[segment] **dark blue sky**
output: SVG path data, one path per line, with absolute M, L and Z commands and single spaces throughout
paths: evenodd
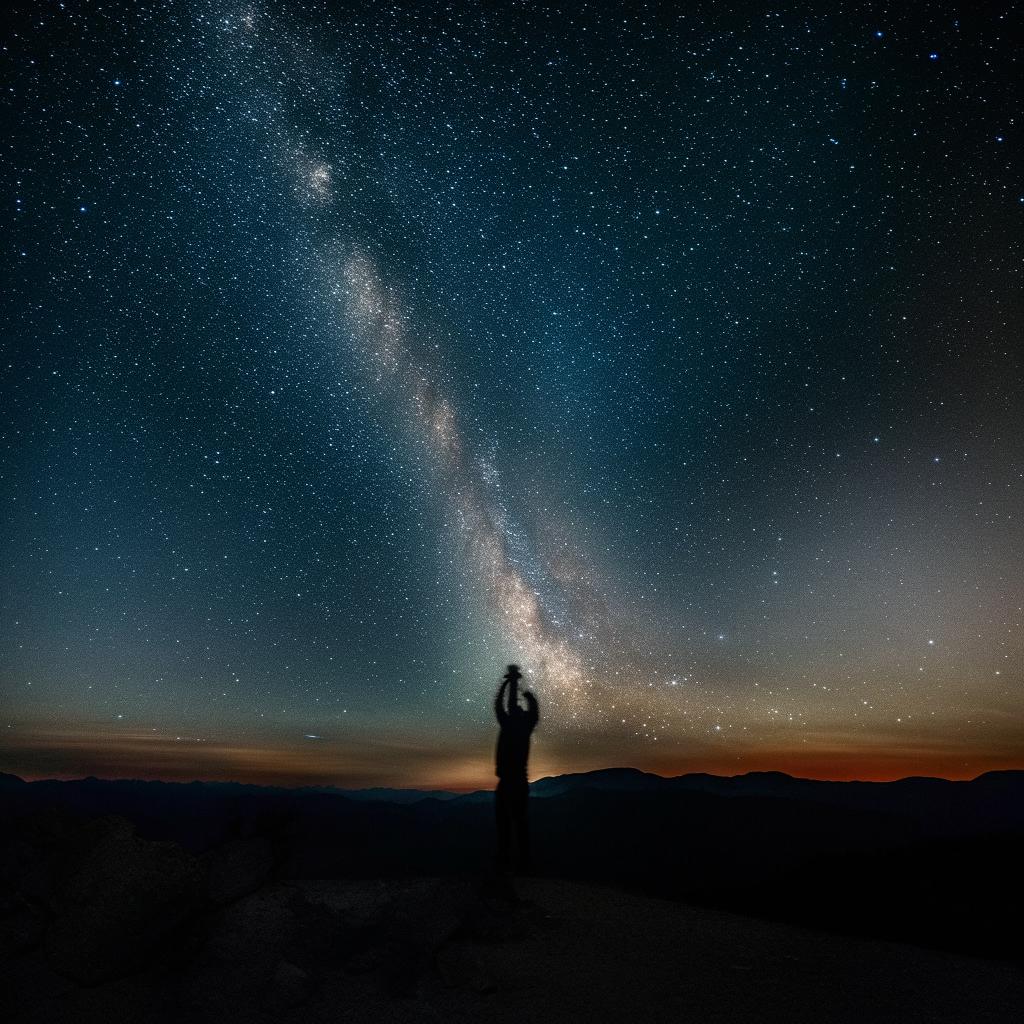
M 27 6 L 16 12 L 5 51 L 2 441 L 0 708 L 7 742 L 1 770 L 42 773 L 476 785 L 489 777 L 490 699 L 506 660 L 524 664 L 543 704 L 533 774 L 618 763 L 664 770 L 778 767 L 818 775 L 968 774 L 1021 761 L 1022 481 L 1021 224 L 1019 16 L 1006 4 L 957 12 L 942 4 L 805 7 L 456 5 L 198 4 Z

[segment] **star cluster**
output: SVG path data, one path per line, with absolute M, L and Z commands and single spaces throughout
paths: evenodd
M 661 771 L 775 768 L 825 776 L 961 775 L 1022 763 L 1022 320 L 1019 18 L 1009 6 L 888 5 L 536 4 L 196 3 L 30 5 L 16 10 L 4 52 L 5 241 L 0 470 L 6 527 L 0 541 L 0 709 L 7 771 L 468 786 L 488 783 L 491 697 L 505 661 L 522 663 L 542 703 L 533 774 L 626 763 Z

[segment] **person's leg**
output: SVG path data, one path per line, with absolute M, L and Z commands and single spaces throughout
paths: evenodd
M 515 826 L 517 845 L 517 864 L 521 872 L 529 872 L 532 868 L 528 812 L 529 790 L 527 781 L 523 780 L 517 787 L 515 802 Z
M 507 871 L 511 865 L 511 812 L 507 782 L 499 780 L 495 793 L 495 814 L 497 837 L 497 862 L 500 871 Z

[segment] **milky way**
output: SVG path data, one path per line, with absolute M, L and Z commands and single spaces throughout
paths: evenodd
M 498 485 L 498 471 L 485 457 L 472 451 L 457 410 L 441 384 L 420 365 L 409 335 L 415 328 L 396 288 L 387 284 L 363 242 L 349 242 L 343 238 L 318 242 L 321 249 L 313 258 L 323 289 L 339 302 L 345 319 L 338 326 L 338 340 L 362 366 L 377 397 L 389 405 L 385 413 L 410 426 L 441 472 L 441 488 L 448 500 L 444 527 L 458 531 L 466 569 L 498 623 L 507 660 L 516 660 L 545 687 L 548 713 L 556 711 L 558 720 L 578 722 L 602 713 L 605 705 L 597 700 L 577 644 L 566 641 L 569 622 L 553 624 L 539 588 L 550 590 L 554 582 L 547 567 L 539 566 L 520 530 L 515 531 Z M 263 74 L 272 66 L 285 81 L 292 69 L 288 58 L 303 46 L 291 37 L 286 22 L 248 12 L 224 15 L 219 22 L 228 78 L 247 78 L 235 64 L 239 52 L 265 51 Z M 331 164 L 309 152 L 304 143 L 287 141 L 302 135 L 297 126 L 284 122 L 281 113 L 287 104 L 276 101 L 259 125 L 271 150 L 285 149 L 284 168 L 292 176 L 300 207 L 330 207 L 336 199 Z M 300 66 L 320 83 L 312 97 L 318 112 L 331 107 L 330 84 L 329 64 L 315 47 L 304 51 Z M 557 596 L 578 607 L 590 593 L 585 580 L 576 576 L 568 589 L 564 578 Z M 268 77 L 249 82 L 259 96 L 275 89 Z M 523 562 L 538 568 L 539 581 L 528 580 Z M 600 627 L 590 620 L 586 628 L 592 638 Z M 601 658 L 600 646 L 592 655 Z
M 543 681 L 555 689 L 551 696 L 574 707 L 586 682 L 580 656 L 549 624 L 538 592 L 532 589 L 511 555 L 506 513 L 488 490 L 486 482 L 494 480 L 494 470 L 471 456 L 452 405 L 416 366 L 404 338 L 408 328 L 401 312 L 395 308 L 370 259 L 357 253 L 346 261 L 343 269 L 345 309 L 356 335 L 367 350 L 371 366 L 396 393 L 424 442 L 442 464 L 451 505 L 451 518 L 462 534 L 472 570 L 503 626 L 506 650 L 523 663 L 528 672 L 539 671 Z
M 629 764 L 661 771 L 776 768 L 819 775 L 969 774 L 1021 762 L 1024 680 L 1022 539 L 1021 194 L 1018 15 L 995 9 L 959 15 L 940 4 L 849 6 L 827 12 L 725 5 L 610 8 L 244 4 L 202 1 L 180 4 L 16 8 L 5 60 L 5 302 L 0 407 L 3 501 L 0 675 L 6 770 L 35 774 L 115 774 L 467 786 L 489 784 L 493 692 L 507 661 L 523 663 L 542 704 L 533 773 Z

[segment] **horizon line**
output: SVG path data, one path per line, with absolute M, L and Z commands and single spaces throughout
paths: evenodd
M 443 793 L 459 796 L 493 792 L 493 787 L 448 787 L 441 785 L 385 785 L 351 786 L 329 782 L 296 784 L 207 778 L 171 779 L 157 777 L 88 775 L 27 777 L 12 771 L 0 771 L 0 776 L 8 776 L 28 785 L 45 782 L 70 783 L 92 781 L 115 783 L 156 783 L 168 785 L 230 785 L 264 789 L 279 789 L 293 791 L 324 789 L 334 790 L 344 793 L 364 793 L 382 790 L 394 792 Z M 666 775 L 628 765 L 620 765 L 584 771 L 541 776 L 528 782 L 530 786 L 544 781 L 614 772 L 631 772 L 668 781 L 697 776 L 726 780 L 762 775 L 781 776 L 795 782 L 816 782 L 840 785 L 855 783 L 877 785 L 885 785 L 915 780 L 969 783 L 988 775 L 1012 773 L 1024 773 L 1024 766 L 1017 768 L 988 769 L 970 778 L 955 779 L 940 775 L 915 774 L 885 779 L 841 779 L 794 775 L 781 770 L 756 769 L 731 775 L 702 771 L 687 772 L 677 775 Z

